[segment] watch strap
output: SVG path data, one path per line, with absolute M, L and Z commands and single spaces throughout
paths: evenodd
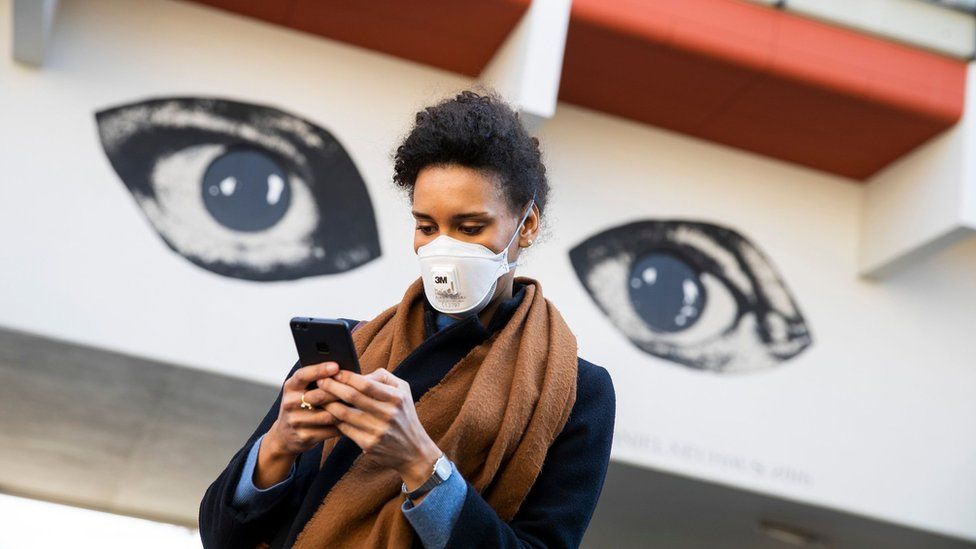
M 448 479 L 453 469 L 450 461 L 443 452 L 440 457 L 434 463 L 431 474 L 425 482 L 412 491 L 408 491 L 405 482 L 401 484 L 401 491 L 407 498 L 412 500 L 428 492 Z

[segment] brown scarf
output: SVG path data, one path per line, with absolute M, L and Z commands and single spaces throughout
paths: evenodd
M 526 284 L 524 297 L 505 325 L 456 363 L 450 371 L 415 404 L 418 416 L 427 433 L 503 520 L 512 520 L 536 479 L 552 442 L 565 425 L 576 398 L 577 341 L 555 306 L 544 297 L 539 282 L 526 276 L 515 279 Z M 361 454 L 328 493 L 300 533 L 293 547 L 299 549 L 317 549 L 339 547 L 410 547 L 414 533 L 402 513 L 401 479 L 396 471 L 378 466 L 369 454 Z M 355 330 L 353 337 L 363 374 L 382 367 L 392 371 L 425 339 L 423 280 L 419 278 L 409 286 L 400 303 L 384 311 Z M 323 448 L 323 461 L 334 445 L 334 439 Z

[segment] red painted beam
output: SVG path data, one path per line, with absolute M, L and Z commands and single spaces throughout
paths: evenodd
M 329 38 L 470 76 L 478 76 L 527 10 L 532 0 L 425 0 L 417 2 L 394 0 L 196 0 L 197 2 Z
M 559 99 L 594 109 L 791 162 L 862 180 L 957 122 L 962 115 L 966 68 L 965 62 L 741 0 L 573 0 Z M 392 0 L 196 0 L 201 3 L 467 75 L 478 76 L 525 12 L 531 0 L 430 0 L 408 3 Z
M 829 172 L 863 180 L 958 121 L 963 111 L 966 66 L 965 62 L 740 0 L 574 0 L 559 98 L 572 103 Z

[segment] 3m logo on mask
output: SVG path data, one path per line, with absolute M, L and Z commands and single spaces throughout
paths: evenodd
M 457 274 L 453 268 L 440 269 L 433 270 L 432 275 L 433 287 L 437 295 L 445 297 L 458 297 L 459 289 L 457 282 Z

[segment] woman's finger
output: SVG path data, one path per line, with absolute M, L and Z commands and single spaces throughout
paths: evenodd
M 386 422 L 366 412 L 346 405 L 340 402 L 334 402 L 327 405 L 326 410 L 332 414 L 338 421 L 337 426 L 343 423 L 347 423 L 365 432 L 375 435 L 384 435 L 387 428 Z
M 332 378 L 321 381 L 322 388 L 326 391 L 334 395 L 343 401 L 356 408 L 376 414 L 385 416 L 388 411 L 388 406 L 382 402 L 372 398 L 362 393 L 353 387 Z
M 322 426 L 302 428 L 296 431 L 298 437 L 302 440 L 304 444 L 315 443 L 338 436 L 341 433 L 337 426 Z
M 325 404 L 334 400 L 335 396 L 323 391 L 327 395 L 321 402 L 309 391 L 303 390 L 289 391 L 283 395 L 282 408 L 287 411 L 295 411 L 301 409 L 302 396 L 305 395 L 307 403 L 322 409 Z
M 412 393 L 409 383 L 405 380 L 400 378 L 383 368 L 381 368 L 372 372 L 368 376 L 392 388 L 406 399 L 412 400 Z
M 381 437 L 378 436 L 359 428 L 352 424 L 348 423 L 339 423 L 337 426 L 340 432 L 354 441 L 361 449 L 364 454 L 370 452 L 379 442 Z
M 374 399 L 387 402 L 398 405 L 402 397 L 401 393 L 394 388 L 373 378 L 345 370 L 343 370 L 336 374 L 335 379 L 354 388 L 360 392 Z
M 308 390 L 303 393 L 306 402 L 314 406 L 324 407 L 324 405 L 337 399 L 336 395 L 320 388 L 318 389 Z M 301 401 L 301 397 L 299 397 L 299 404 Z
M 299 368 L 286 382 L 284 388 L 291 390 L 303 390 L 310 383 L 320 378 L 331 376 L 338 372 L 339 368 L 337 362 L 324 362 Z
M 303 411 L 303 413 L 296 413 L 291 416 L 291 425 L 296 428 L 309 428 L 329 426 L 334 426 L 337 420 L 333 414 L 323 409 L 318 411 Z
M 303 427 L 297 430 L 299 433 L 310 434 L 314 437 L 320 437 L 324 435 L 335 435 L 339 434 L 338 423 L 334 425 L 323 425 Z
M 400 387 L 399 379 L 390 372 L 384 368 L 380 368 L 375 370 L 366 376 L 367 377 L 374 379 L 388 386 L 396 388 Z

